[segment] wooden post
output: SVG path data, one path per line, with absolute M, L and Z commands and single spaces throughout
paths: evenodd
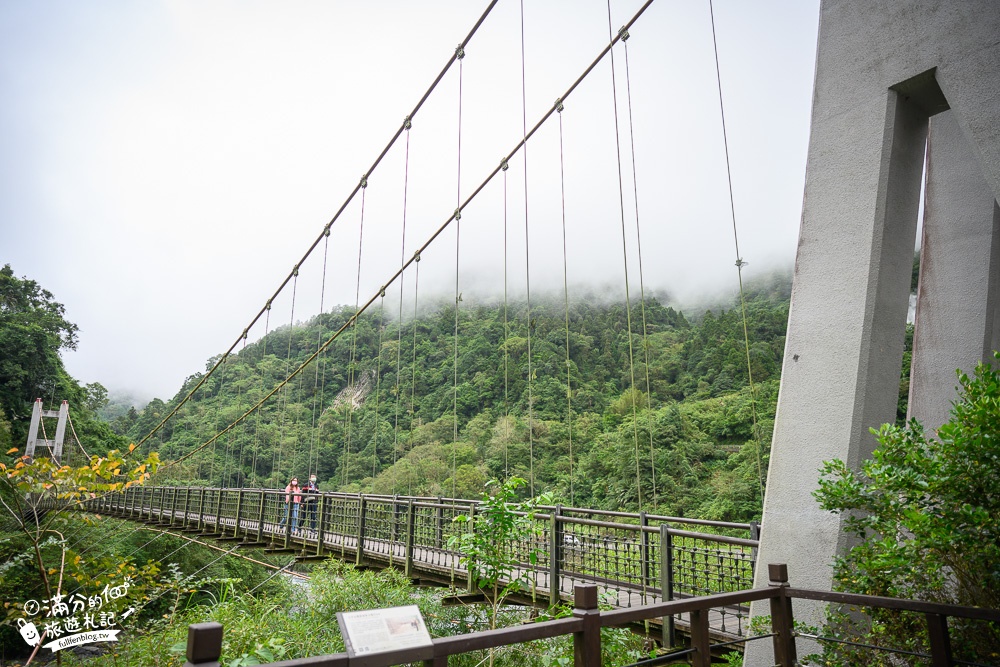
M 221 655 L 223 634 L 223 626 L 215 622 L 202 623 L 189 625 L 188 632 L 185 667 L 220 667 L 219 659 Z
M 661 597 L 662 601 L 673 601 L 673 571 L 672 536 L 669 531 L 669 526 L 665 523 L 660 525 L 660 571 Z M 664 647 L 674 647 L 676 640 L 674 618 L 671 614 L 661 618 L 661 642 Z
M 363 559 L 365 535 L 366 523 L 366 519 L 365 514 L 367 506 L 366 499 L 362 493 L 359 502 L 359 510 L 358 527 L 356 539 L 357 540 L 356 559 L 356 565 L 361 565 Z
M 288 549 L 290 545 L 292 528 L 292 524 L 297 520 L 293 512 L 294 502 L 293 504 L 294 493 L 285 493 L 285 519 L 283 548 Z
M 262 488 L 260 491 L 260 500 L 258 509 L 256 542 L 263 542 L 263 537 L 265 517 L 266 498 L 267 492 Z
M 166 487 L 159 487 L 151 494 L 149 512 L 149 521 L 155 523 L 160 523 L 163 519 L 163 511 L 166 504 L 166 495 L 167 491 Z M 159 498 L 156 500 L 156 491 L 159 491 Z
M 415 519 L 415 512 L 412 497 L 407 502 L 406 526 L 405 549 L 405 563 L 404 572 L 406 577 L 412 578 L 413 574 Z
M 186 487 L 186 489 L 183 515 L 181 524 L 184 528 L 188 528 L 188 522 L 190 505 L 191 495 L 191 487 Z
M 947 617 L 939 614 L 927 613 L 926 617 L 933 667 L 950 667 L 952 663 L 952 652 L 947 621 Z
M 226 489 L 220 489 L 217 498 L 216 508 L 214 514 L 214 524 L 213 533 L 222 533 L 221 524 L 221 518 L 223 505 L 226 492 Z
M 437 500 L 436 517 L 435 546 L 440 549 L 444 547 L 443 540 L 443 498 L 438 495 Z
M 562 547 L 562 533 L 559 521 L 561 513 L 561 505 L 556 505 L 550 515 L 549 540 L 549 606 L 554 607 L 560 603 L 560 557 L 563 551 Z
M 205 499 L 209 492 L 209 490 L 203 488 L 200 493 L 198 515 L 198 520 L 196 526 L 200 531 L 204 531 L 205 527 L 204 514 Z
M 177 518 L 179 501 L 180 487 L 174 487 L 172 497 L 169 525 L 173 526 L 177 525 Z
M 689 615 L 690 621 L 691 646 L 694 651 L 691 657 L 692 661 L 692 667 L 711 667 L 711 654 L 709 630 L 709 609 L 691 611 Z
M 602 664 L 601 635 L 601 623 L 596 584 L 576 584 L 574 591 L 574 604 L 573 617 L 582 619 L 584 624 L 583 630 L 574 634 L 574 667 L 598 667 Z
M 650 586 L 651 578 L 650 565 L 650 540 L 649 535 L 644 529 L 648 524 L 648 519 L 645 511 L 640 511 L 639 516 L 640 551 L 641 569 L 642 600 L 644 605 L 648 603 L 647 596 Z
M 238 492 L 234 527 L 233 538 L 238 538 L 238 534 L 240 527 L 240 520 L 242 509 L 244 496 L 247 492 L 245 488 L 241 488 Z
M 475 592 L 478 587 L 478 582 L 474 580 L 471 569 L 468 565 L 466 568 L 466 588 L 469 593 Z M 470 504 L 468 517 L 469 516 L 468 526 L 469 532 L 474 533 L 475 529 L 476 503 Z M 457 557 L 452 559 L 452 581 L 454 586 L 454 573 L 457 567 L 458 561 Z
M 773 646 L 775 661 L 775 667 L 792 667 L 797 664 L 795 642 L 793 632 L 793 618 L 791 600 L 785 593 L 789 586 L 787 564 L 768 564 L 769 586 L 776 588 L 774 597 L 770 598 L 770 607 L 772 620 Z

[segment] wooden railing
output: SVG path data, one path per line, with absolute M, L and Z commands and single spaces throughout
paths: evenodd
M 657 603 L 625 609 L 602 611 L 598 609 L 597 585 L 583 584 L 575 586 L 573 617 L 500 629 L 434 639 L 431 646 L 351 657 L 345 653 L 284 661 L 271 667 L 378 667 L 421 662 L 427 667 L 446 667 L 449 656 L 497 648 L 542 639 L 573 635 L 575 667 L 599 667 L 602 660 L 601 628 L 616 627 L 660 617 L 686 615 L 690 624 L 690 647 L 670 654 L 675 658 L 687 656 L 694 667 L 710 667 L 713 650 L 721 647 L 711 641 L 710 619 L 712 610 L 763 600 L 770 601 L 771 634 L 741 639 L 740 643 L 771 639 L 775 667 L 792 667 L 798 663 L 792 599 L 820 600 L 859 607 L 892 609 L 922 613 L 926 616 L 930 653 L 925 656 L 934 667 L 948 667 L 960 663 L 952 656 L 947 619 L 956 617 L 996 623 L 1000 621 L 1000 611 L 897 599 L 790 588 L 786 566 L 771 564 L 768 570 L 770 581 L 768 587 Z M 216 622 L 189 626 L 186 667 L 207 667 L 218 664 L 222 655 L 223 627 Z
M 289 506 L 281 489 L 162 487 L 138 487 L 85 502 L 84 509 L 260 547 L 295 552 L 302 558 L 336 556 L 356 564 L 399 567 L 409 576 L 473 590 L 458 553 L 448 548 L 448 539 L 471 525 L 453 521 L 456 516 L 476 513 L 479 502 L 460 499 L 325 493 L 311 495 L 314 500 Z M 521 571 L 531 583 L 522 596 L 544 606 L 572 599 L 575 585 L 594 582 L 601 588 L 605 601 L 622 608 L 707 594 L 744 590 L 751 588 L 759 535 L 757 525 L 698 520 L 642 513 L 616 512 L 554 506 L 541 508 L 533 544 L 516 546 L 515 551 L 524 554 Z M 749 608 L 743 603 L 721 608 L 713 616 L 713 631 L 731 637 L 744 635 Z M 537 563 L 529 564 L 526 554 L 530 548 L 543 554 Z M 674 630 L 672 622 L 662 629 L 666 636 Z

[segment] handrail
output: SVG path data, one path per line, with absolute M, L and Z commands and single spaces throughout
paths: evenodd
M 407 576 L 475 589 L 460 552 L 448 546 L 450 539 L 470 529 L 469 524 L 454 521 L 456 516 L 477 512 L 479 501 L 327 492 L 301 494 L 303 503 L 287 502 L 284 489 L 183 486 L 138 486 L 84 502 L 82 509 L 197 533 L 200 537 L 240 541 L 245 545 L 299 553 L 299 557 L 320 558 L 333 554 L 346 561 L 374 567 L 401 567 Z M 758 540 L 683 529 L 695 527 L 663 522 L 650 526 L 648 514 L 595 513 L 585 517 L 556 505 L 549 512 L 534 514 L 535 532 L 527 542 L 512 545 L 512 559 L 522 561 L 515 575 L 529 581 L 520 602 L 554 605 L 571 598 L 576 584 L 599 583 L 612 595 L 612 604 L 624 607 L 745 589 L 752 586 Z M 732 637 L 743 633 L 750 608 L 738 604 L 715 618 L 715 630 Z M 636 523 L 600 520 L 609 516 L 633 518 Z M 538 552 L 538 561 L 529 563 L 528 550 Z M 664 632 L 673 633 L 673 620 Z
M 756 524 L 749 523 L 731 522 L 644 513 L 563 506 L 558 506 L 562 514 L 587 514 L 595 516 L 607 516 L 633 519 L 639 522 L 643 517 L 650 522 L 677 524 L 684 524 L 725 529 L 751 531 Z M 466 499 L 446 497 L 417 496 L 359 493 L 349 493 L 333 491 L 320 491 L 321 495 L 346 499 L 360 499 L 405 503 L 412 500 L 422 506 L 448 506 L 456 508 L 466 509 L 471 505 L 481 506 L 483 501 L 476 499 Z M 223 489 L 227 491 L 236 491 L 267 492 L 275 494 L 284 494 L 285 490 L 265 487 L 222 487 L 166 485 L 162 487 L 145 487 L 151 488 L 202 489 Z M 541 510 L 543 516 L 548 517 L 548 512 L 557 509 L 552 505 L 540 505 L 536 508 Z M 636 524 L 620 524 L 636 526 Z
M 798 664 L 791 599 L 811 599 L 854 604 L 859 606 L 917 611 L 927 614 L 932 666 L 951 665 L 947 617 L 958 617 L 1000 622 L 1000 611 L 900 599 L 793 588 L 789 586 L 786 565 L 772 563 L 768 568 L 770 580 L 767 587 L 608 611 L 598 609 L 596 584 L 585 584 L 575 587 L 573 617 L 433 639 L 430 651 L 425 647 L 352 657 L 345 653 L 273 663 L 261 667 L 334 667 L 349 666 L 382 667 L 420 661 L 426 667 L 445 667 L 451 655 L 491 649 L 542 639 L 574 635 L 574 667 L 598 667 L 601 663 L 601 629 L 681 613 L 689 614 L 692 624 L 691 647 L 676 653 L 690 655 L 692 667 L 710 667 L 713 649 L 726 647 L 733 642 L 710 643 L 708 628 L 709 610 L 760 600 L 770 600 L 771 633 L 746 640 L 771 638 L 775 667 L 790 667 Z M 222 647 L 222 626 L 215 622 L 189 626 L 186 667 L 206 667 L 219 664 Z

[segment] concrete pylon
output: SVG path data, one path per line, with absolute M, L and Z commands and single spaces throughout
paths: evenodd
M 65 436 L 66 425 L 68 421 L 68 402 L 64 400 L 58 411 L 44 410 L 42 399 L 38 398 L 34 404 L 25 451 L 26 456 L 34 458 L 37 447 L 41 446 L 49 449 L 50 458 L 58 464 L 62 461 L 63 448 Z M 42 418 L 58 418 L 54 439 L 46 439 L 38 437 L 39 428 L 43 426 Z
M 956 399 L 956 368 L 971 374 L 977 362 L 993 362 L 992 351 L 1000 349 L 1000 214 L 995 195 L 984 178 L 982 165 L 960 129 L 954 112 L 948 111 L 933 117 L 930 123 L 920 277 L 917 300 L 908 417 L 919 420 L 930 433 L 949 419 L 951 402 Z
M 850 547 L 839 517 L 821 510 L 813 497 L 822 461 L 839 458 L 856 468 L 877 444 L 868 430 L 895 419 L 928 120 L 948 109 L 967 150 L 978 162 L 983 188 L 969 205 L 954 195 L 946 205 L 950 216 L 959 211 L 982 220 L 983 193 L 1000 194 L 1000 4 L 992 0 L 886 0 L 877 2 L 822 0 L 805 190 L 782 377 L 765 500 L 759 563 L 787 563 L 792 586 L 830 589 L 833 557 Z M 923 336 L 919 364 L 928 370 L 953 362 L 933 349 L 932 336 Z M 774 665 L 768 642 L 753 642 L 747 648 L 746 665 Z M 822 622 L 822 605 L 795 601 L 795 618 L 814 625 Z M 935 251 L 935 261 L 952 266 L 962 261 L 960 245 Z M 913 392 L 927 392 L 932 402 L 953 391 L 953 380 L 944 392 L 931 383 L 918 383 Z M 767 567 L 757 567 L 757 586 L 766 585 Z M 950 292 L 957 300 L 966 298 L 959 285 Z M 767 614 L 767 608 L 754 604 L 753 613 Z M 983 327 L 969 335 L 983 340 Z M 931 320 L 924 305 L 923 320 Z

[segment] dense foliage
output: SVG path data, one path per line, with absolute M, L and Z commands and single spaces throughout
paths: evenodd
M 816 497 L 823 508 L 845 515 L 845 529 L 859 540 L 849 553 L 835 562 L 835 580 L 841 589 L 858 593 L 934 601 L 995 609 L 1000 608 L 1000 447 L 1000 371 L 980 363 L 972 377 L 959 373 L 960 397 L 953 407 L 951 420 L 930 437 L 915 420 L 903 428 L 886 424 L 878 433 L 879 446 L 857 473 L 840 460 L 826 463 Z M 927 651 L 924 615 L 872 610 L 871 617 L 858 625 L 853 617 L 835 616 L 831 631 L 867 642 L 913 651 Z M 962 659 L 994 664 L 1000 656 L 1000 629 L 992 624 L 951 620 L 952 644 Z M 830 647 L 831 664 L 853 664 L 856 657 L 844 647 Z M 885 664 L 904 664 L 909 657 L 885 657 Z M 875 664 L 870 653 L 865 662 Z
M 750 291 L 747 307 L 755 397 L 749 391 L 742 316 L 735 302 L 693 318 L 651 299 L 645 304 L 646 334 L 642 336 L 639 304 L 633 304 L 631 344 L 624 304 L 571 303 L 568 327 L 562 301 L 532 303 L 530 328 L 522 304 L 461 304 L 456 344 L 454 307 L 444 305 L 416 321 L 392 322 L 376 307 L 334 341 L 322 356 L 259 410 L 173 471 L 175 479 L 215 484 L 281 487 L 291 475 L 317 471 L 323 489 L 477 497 L 487 479 L 519 476 L 528 480 L 526 496 L 551 490 L 562 503 L 610 508 L 638 508 L 641 496 L 643 508 L 745 521 L 759 515 L 761 483 L 771 434 L 788 308 L 788 282 L 777 281 Z M 300 325 L 278 329 L 230 358 L 147 445 L 171 460 L 191 452 L 252 407 L 348 320 L 352 310 L 340 307 Z M 203 376 L 196 373 L 169 403 L 154 398 L 138 416 L 128 433 L 135 441 L 154 427 Z M 757 436 L 753 430 L 754 406 L 758 419 Z
M 114 432 L 96 414 L 106 398 L 107 391 L 97 382 L 83 387 L 65 371 L 59 351 L 76 349 L 78 327 L 66 319 L 64 306 L 54 300 L 53 295 L 33 280 L 17 277 L 8 263 L 0 271 L 0 444 L 5 452 L 10 445 L 21 446 L 26 441 L 33 404 L 36 398 L 42 398 L 47 409 L 57 409 L 61 401 L 68 400 L 73 427 L 82 441 L 106 443 L 107 449 L 124 447 L 128 442 Z M 68 456 L 82 454 L 74 445 L 65 447 Z

